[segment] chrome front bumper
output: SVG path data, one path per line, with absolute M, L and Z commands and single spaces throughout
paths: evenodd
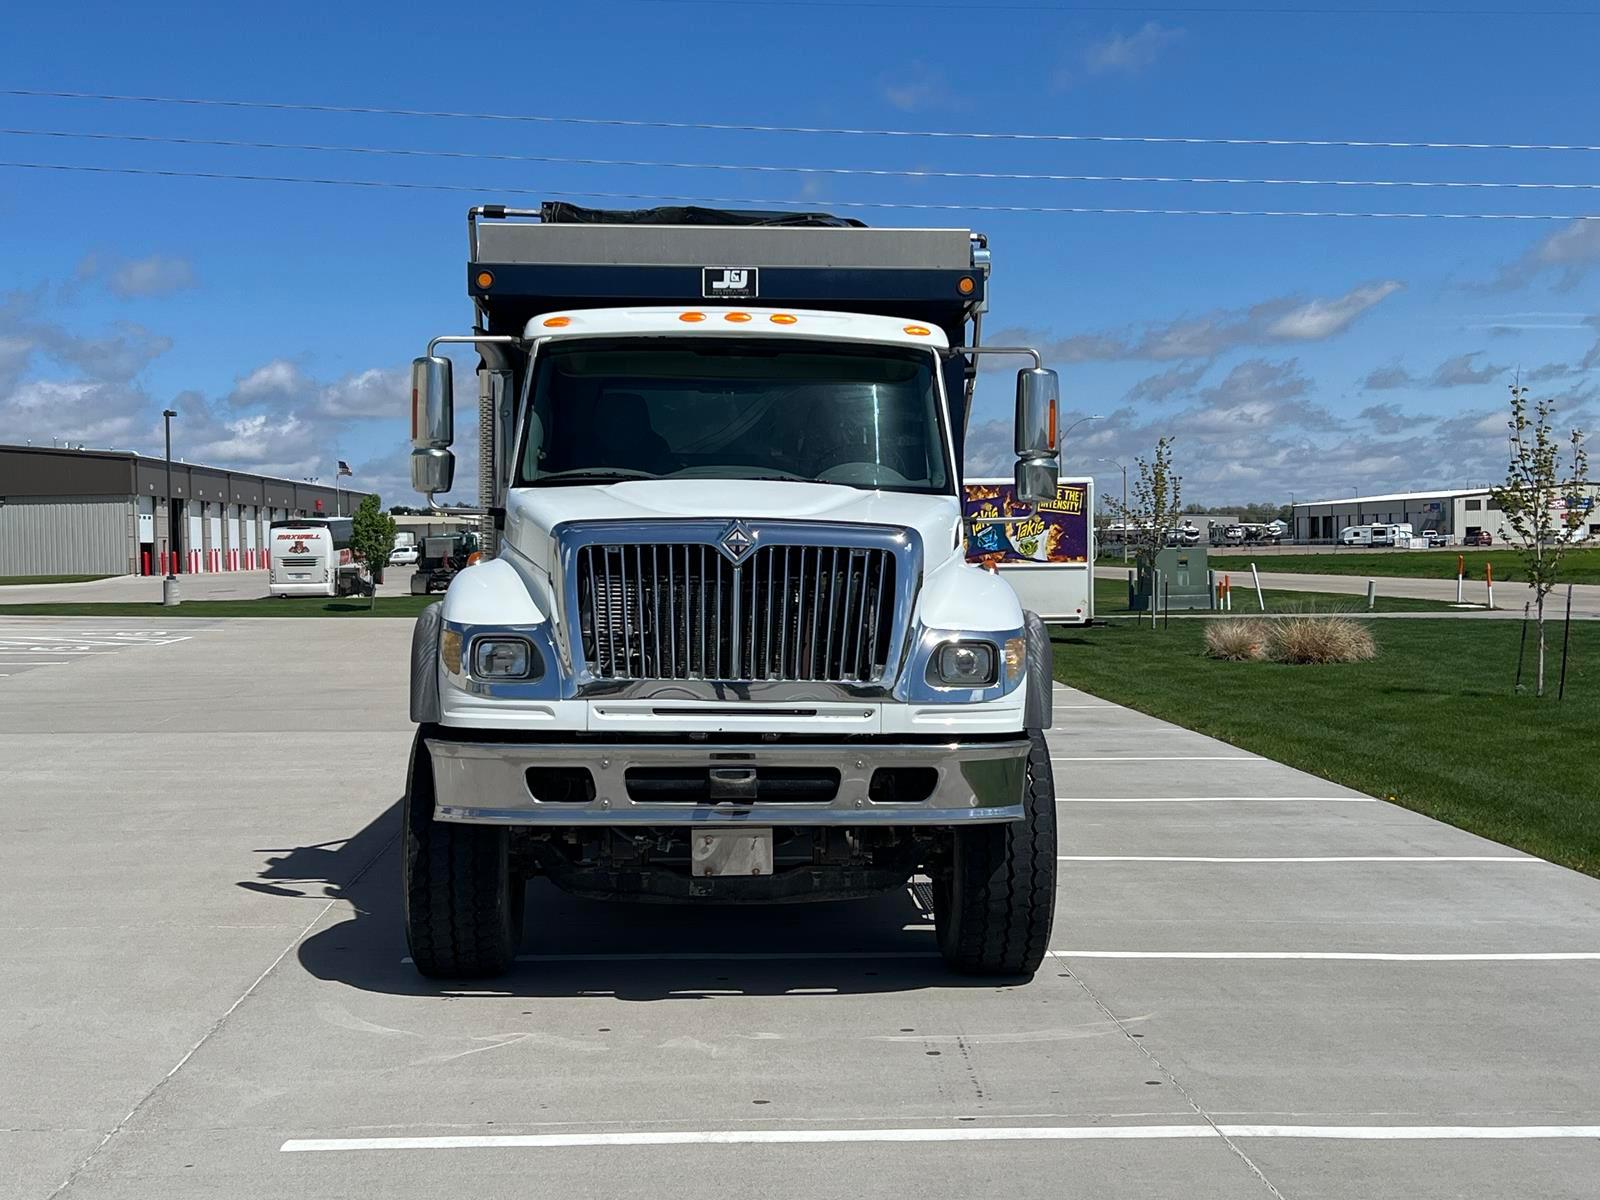
M 1022 801 L 1029 744 L 1025 741 L 919 744 L 846 743 L 826 745 L 675 743 L 568 745 L 426 739 L 435 778 L 435 820 L 483 824 L 559 826 L 936 826 L 1020 820 L 1024 815 Z M 629 796 L 624 773 L 635 767 L 748 769 L 826 767 L 840 771 L 838 791 L 830 801 L 637 802 Z M 869 784 L 876 769 L 908 767 L 934 768 L 938 777 L 929 797 L 917 802 L 878 802 L 869 798 Z M 592 800 L 573 802 L 540 801 L 530 790 L 528 768 L 584 768 L 592 774 L 595 794 Z

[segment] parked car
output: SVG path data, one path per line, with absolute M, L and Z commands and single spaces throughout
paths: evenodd
M 1463 538 L 1463 545 L 1483 547 L 1492 545 L 1492 534 L 1486 530 L 1469 531 Z
M 1448 545 L 1448 537 L 1443 532 L 1430 529 L 1423 532 L 1422 536 L 1425 540 L 1428 548 L 1435 548 Z
M 395 546 L 388 561 L 391 566 L 414 565 L 418 562 L 418 547 L 414 544 L 401 544 Z

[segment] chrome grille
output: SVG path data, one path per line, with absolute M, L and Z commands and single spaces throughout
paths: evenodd
M 599 680 L 675 680 L 877 683 L 886 677 L 894 635 L 897 560 L 892 550 L 879 547 L 760 544 L 737 565 L 709 543 L 591 543 L 577 548 L 575 584 L 581 651 L 590 674 Z

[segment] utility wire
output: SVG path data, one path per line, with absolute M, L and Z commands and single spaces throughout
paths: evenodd
M 211 98 L 151 96 L 16 88 L 0 90 L 0 95 L 163 105 L 501 122 L 731 132 L 1036 142 L 1336 148 L 1379 148 L 1449 150 L 1600 152 L 1600 145 L 1540 143 L 1209 137 L 890 129 L 794 126 L 474 112 Z
M 299 143 L 0 127 L 0 136 L 10 136 L 241 149 L 318 152 L 561 165 L 892 178 L 1095 183 L 1364 187 L 1470 189 L 1569 190 L 1600 190 L 1600 183 L 1568 182 L 1398 180 L 1386 179 L 1273 178 L 1080 174 L 774 165 L 557 156 L 313 143 Z
M 1364 6 L 1338 7 L 1272 7 L 1237 5 L 1210 5 L 1204 6 L 1080 4 L 1048 5 L 1005 3 L 985 3 L 982 10 L 1064 15 L 1117 15 L 1138 14 L 1182 16 L 1224 15 L 1327 16 L 1432 16 L 1461 17 L 1600 16 L 1600 10 L 1550 9 L 1460 9 L 1436 7 L 1389 8 Z M 806 8 L 872 9 L 913 12 L 940 10 L 974 11 L 972 3 L 894 3 L 883 0 L 807 0 Z M 626 3 L 657 5 L 698 5 L 747 8 L 795 8 L 794 0 L 621 0 Z
M 713 196 L 472 186 L 416 182 L 192 171 L 167 169 L 8 161 L 0 161 L 0 168 L 136 176 L 444 192 L 617 200 L 634 200 L 694 204 L 725 204 L 812 209 L 825 208 L 1063 215 L 1123 215 L 1281 217 L 1361 219 L 1527 221 L 1600 221 L 1600 214 L 1490 213 L 1319 210 L 1223 209 L 889 202 Z

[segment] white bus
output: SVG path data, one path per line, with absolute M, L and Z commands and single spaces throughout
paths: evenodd
M 336 596 L 351 595 L 363 590 L 360 566 L 353 556 L 351 541 L 353 523 L 350 518 L 306 517 L 272 522 L 269 533 L 269 593 L 273 596 Z

